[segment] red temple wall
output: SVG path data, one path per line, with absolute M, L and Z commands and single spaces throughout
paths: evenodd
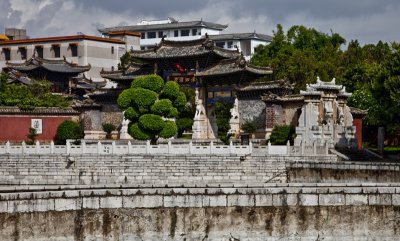
M 356 136 L 358 145 L 358 149 L 361 149 L 362 147 L 362 118 L 356 118 L 356 116 L 353 120 L 353 124 L 356 128 Z
M 25 141 L 29 140 L 27 136 L 31 125 L 31 119 L 42 119 L 42 134 L 38 134 L 36 139 L 42 141 L 50 141 L 55 139 L 56 131 L 58 127 L 62 122 L 66 120 L 71 120 L 75 118 L 72 116 L 34 116 L 36 115 L 29 116 L 25 116 L 14 115 L 10 116 L 0 116 L 0 141 L 7 141 L 14 142 Z

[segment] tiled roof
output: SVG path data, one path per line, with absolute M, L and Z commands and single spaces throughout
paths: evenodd
M 202 27 L 219 30 L 222 30 L 228 27 L 228 25 L 224 25 L 200 20 L 201 21 L 199 21 L 177 22 L 179 21 L 169 23 L 159 24 L 140 25 L 120 26 L 105 28 L 97 30 L 102 33 L 107 33 L 113 31 L 129 31 L 138 32 L 154 30 L 174 29 L 191 28 Z
M 143 75 L 152 74 L 153 72 L 152 68 L 149 66 L 144 64 L 140 64 L 133 62 L 131 62 L 130 66 L 127 68 L 125 72 L 121 70 L 115 71 L 106 71 L 102 70 L 100 73 L 101 77 L 112 80 L 127 80 L 132 81 L 133 79 Z
M 263 75 L 272 74 L 272 68 L 268 67 L 259 67 L 248 64 L 242 56 L 234 59 L 228 59 L 222 60 L 210 67 L 200 72 L 196 73 L 196 76 L 200 77 L 209 76 L 225 75 L 230 74 L 238 73 L 242 72 L 246 72 L 257 75 Z
M 362 116 L 362 117 L 366 115 L 367 115 L 368 111 L 367 110 L 363 110 L 358 108 L 353 107 L 349 107 L 350 109 L 351 114 L 353 115 Z
M 81 76 L 72 78 L 74 79 L 74 84 L 73 82 L 72 88 L 83 89 L 89 90 L 93 90 L 98 89 L 104 87 L 107 83 L 107 81 L 105 80 L 97 82 L 92 81 L 92 79 L 88 79 L 85 75 Z
M 263 96 L 262 95 L 262 100 L 268 102 L 293 102 L 304 101 L 304 96 L 302 95 L 287 95 L 281 96 L 274 94 L 268 94 Z
M 184 41 L 180 41 L 162 40 L 159 45 L 152 49 L 146 50 L 141 50 L 131 51 L 131 56 L 135 58 L 146 59 L 173 58 L 207 55 L 208 54 L 213 53 L 223 58 L 232 58 L 239 57 L 240 53 L 237 51 L 228 50 L 215 46 L 212 40 L 210 40 L 207 35 L 206 38 L 202 38 L 194 40 Z
M 214 35 L 209 35 L 209 37 L 210 39 L 215 41 L 230 40 L 238 40 L 255 39 L 262 40 L 270 42 L 273 40 L 273 37 L 269 35 L 261 34 L 253 32 L 254 33 L 233 33 Z
M 288 89 L 293 90 L 294 88 L 295 87 L 286 80 L 282 79 L 282 80 L 271 81 L 267 82 L 257 83 L 253 83 L 240 89 L 240 91 L 247 91 L 260 90 L 279 89 Z
M 23 63 L 13 63 L 7 62 L 6 65 L 9 69 L 12 69 L 24 72 L 29 71 L 31 71 L 38 68 L 43 68 L 47 70 L 52 72 L 67 73 L 73 73 L 71 74 L 81 73 L 89 70 L 91 67 L 90 65 L 84 66 L 79 66 L 75 64 L 70 63 L 65 60 L 65 58 L 61 60 L 50 60 L 41 58 L 34 56 L 33 57 L 27 60 Z
M 84 35 L 77 35 L 73 36 L 61 36 L 55 37 L 37 38 L 18 40 L 14 40 L 2 41 L 0 42 L 0 46 L 5 45 L 21 44 L 40 43 L 54 42 L 67 41 L 88 40 L 104 42 L 107 42 L 119 44 L 125 44 L 125 41 L 118 39 L 106 38 L 94 36 Z
M 0 115 L 9 114 L 14 115 L 23 114 L 40 115 L 38 114 L 45 115 L 55 115 L 53 114 L 62 115 L 77 115 L 80 113 L 79 112 L 71 108 L 48 107 L 35 107 L 34 109 L 28 110 L 24 110 L 17 108 L 19 107 L 14 107 L 0 106 Z

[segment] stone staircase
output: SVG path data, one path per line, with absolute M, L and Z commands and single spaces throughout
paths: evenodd
M 378 161 L 382 161 L 382 157 L 377 154 L 373 153 L 370 151 L 366 149 L 350 149 L 344 148 L 346 149 L 338 149 L 336 150 L 348 158 L 348 160 L 353 161 L 369 162 L 374 161 L 374 162 Z

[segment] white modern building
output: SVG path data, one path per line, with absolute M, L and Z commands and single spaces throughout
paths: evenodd
M 34 55 L 40 58 L 48 60 L 56 60 L 65 58 L 68 61 L 80 66 L 90 65 L 90 70 L 85 73 L 86 77 L 98 81 L 102 81 L 100 74 L 101 69 L 117 69 L 120 58 L 124 53 L 130 50 L 138 50 L 140 47 L 140 34 L 126 31 L 110 32 L 108 38 L 84 35 L 50 37 L 42 38 L 23 39 L 15 40 L 0 40 L 0 69 L 6 67 L 6 62 L 15 63 L 23 63 Z
M 198 39 L 207 35 L 219 46 L 228 49 L 237 49 L 242 52 L 246 59 L 249 60 L 256 47 L 261 44 L 267 44 L 272 41 L 272 37 L 268 35 L 255 33 L 240 33 L 220 34 L 229 26 L 221 24 L 203 21 L 204 20 L 181 22 L 172 18 L 169 18 L 165 20 L 157 20 L 149 21 L 143 20 L 135 25 L 127 26 L 119 26 L 99 29 L 99 32 L 105 37 L 116 31 L 126 31 L 139 32 L 141 35 L 140 45 L 142 50 L 153 48 L 155 45 L 159 44 L 162 38 L 179 41 Z

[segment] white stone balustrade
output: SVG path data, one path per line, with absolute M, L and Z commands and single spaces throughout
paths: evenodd
M 156 155 L 241 155 L 254 155 L 258 156 L 269 155 L 327 155 L 329 149 L 326 145 L 321 146 L 316 143 L 303 143 L 300 147 L 296 146 L 294 147 L 287 143 L 287 145 L 271 145 L 269 142 L 268 145 L 253 145 L 250 141 L 250 145 L 233 145 L 232 142 L 228 145 L 217 145 L 212 142 L 199 144 L 194 144 L 191 142 L 184 144 L 175 144 L 170 141 L 166 144 L 150 145 L 149 141 L 144 144 L 133 144 L 129 141 L 126 143 L 121 144 L 114 142 L 103 142 L 99 141 L 95 143 L 82 140 L 80 145 L 75 145 L 68 141 L 65 145 L 56 145 L 52 142 L 49 144 L 41 144 L 37 141 L 34 145 L 26 145 L 25 141 L 20 144 L 11 144 L 8 142 L 0 146 L 0 155 L 4 154 L 15 155 L 29 155 L 60 154 L 75 155 L 88 154 L 113 155 L 133 155 L 137 154 Z

